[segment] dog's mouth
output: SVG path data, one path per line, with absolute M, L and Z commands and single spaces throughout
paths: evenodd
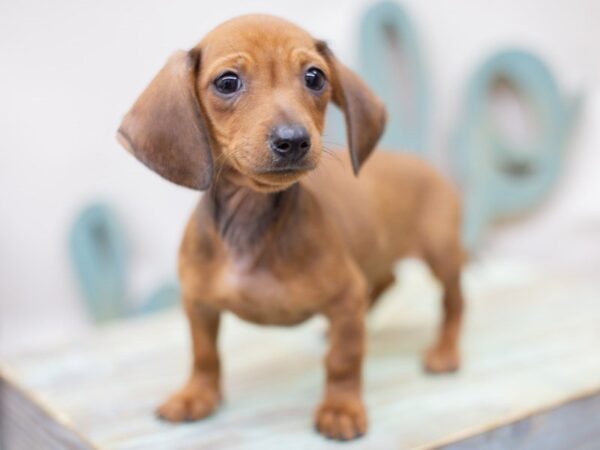
M 311 170 L 315 169 L 316 165 L 312 162 L 310 163 L 297 164 L 282 166 L 277 166 L 265 168 L 260 168 L 255 171 L 258 176 L 274 176 L 276 177 L 281 176 L 298 175 Z
M 313 162 L 306 162 L 306 163 L 281 166 L 277 166 L 255 169 L 252 178 L 253 183 L 261 190 L 281 190 L 288 187 L 308 172 L 316 168 L 316 164 Z
M 230 158 L 230 163 L 233 169 L 244 177 L 246 183 L 251 187 L 257 190 L 267 192 L 274 192 L 284 190 L 288 188 L 299 180 L 303 176 L 317 167 L 318 163 L 318 158 L 314 157 L 308 157 L 295 161 L 284 161 L 269 157 L 259 163 L 259 161 L 251 161 L 237 157 L 234 153 Z

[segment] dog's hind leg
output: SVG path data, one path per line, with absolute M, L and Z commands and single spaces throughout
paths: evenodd
M 425 258 L 433 273 L 441 282 L 443 290 L 442 298 L 443 308 L 440 327 L 436 341 L 427 351 L 424 358 L 424 367 L 428 372 L 435 373 L 451 372 L 457 370 L 460 364 L 460 356 L 459 343 L 464 303 L 463 299 L 460 276 L 462 261 L 462 252 L 459 245 L 450 244 L 426 253 Z
M 461 274 L 464 258 L 464 254 L 461 242 L 461 210 L 459 198 L 455 190 L 450 186 L 444 183 L 431 186 L 424 196 L 418 222 L 420 248 L 418 251 L 442 285 L 442 314 L 440 326 L 436 340 L 424 356 L 424 367 L 428 372 L 435 373 L 451 372 L 457 370 L 460 364 L 460 355 L 459 344 L 464 306 L 461 283 Z

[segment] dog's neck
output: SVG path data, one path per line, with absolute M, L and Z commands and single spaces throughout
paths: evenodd
M 220 177 L 218 181 L 212 186 L 209 192 L 211 204 L 212 214 L 217 231 L 231 251 L 238 255 L 259 256 L 262 248 L 269 240 L 266 236 L 276 237 L 278 229 L 283 226 L 290 216 L 299 197 L 301 187 L 298 182 L 286 190 L 270 193 L 259 192 L 225 177 Z

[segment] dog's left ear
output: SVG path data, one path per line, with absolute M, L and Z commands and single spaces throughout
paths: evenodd
M 200 54 L 194 49 L 189 52 L 179 51 L 173 54 L 158 74 L 137 100 L 122 122 L 117 135 L 119 142 L 131 153 L 148 167 L 163 177 L 177 184 L 194 189 L 204 190 L 209 187 L 212 177 L 212 157 L 208 134 L 196 93 L 195 84 L 200 62 Z
M 374 149 L 385 128 L 387 114 L 383 102 L 376 96 L 362 79 L 340 62 L 335 57 L 324 41 L 317 41 L 316 48 L 327 61 L 330 66 L 333 101 L 343 111 L 345 118 L 349 148 L 354 172 L 357 175 L 362 165 Z

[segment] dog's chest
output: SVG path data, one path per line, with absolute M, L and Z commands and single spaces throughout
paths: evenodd
M 222 295 L 219 300 L 220 306 L 234 313 L 243 319 L 256 323 L 286 325 L 297 324 L 309 318 L 317 311 L 323 302 L 323 298 L 304 276 L 285 277 L 285 281 L 279 278 L 274 271 L 264 268 L 249 269 L 239 264 L 231 264 L 224 268 L 219 279 Z

